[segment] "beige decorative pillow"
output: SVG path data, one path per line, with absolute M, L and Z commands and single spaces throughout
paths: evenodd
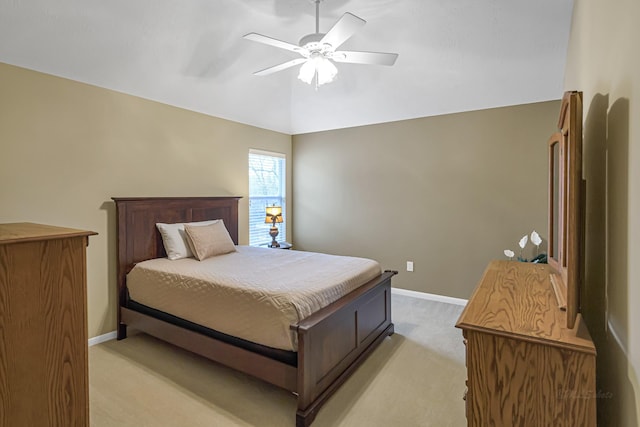
M 209 225 L 199 226 L 193 226 L 185 223 L 185 231 L 190 241 L 192 250 L 196 258 L 201 261 L 207 258 L 236 251 L 236 247 L 227 230 L 222 220 L 220 220 L 215 223 Z
M 168 259 L 173 260 L 192 257 L 193 253 L 190 249 L 188 240 L 184 228 L 185 223 L 157 223 L 156 226 L 160 232 Z M 200 226 L 212 224 L 220 220 L 207 220 L 209 221 L 192 222 L 187 224 Z

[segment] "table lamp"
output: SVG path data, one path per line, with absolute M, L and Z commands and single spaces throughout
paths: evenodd
M 274 205 L 272 206 L 266 206 L 266 212 L 265 223 L 272 224 L 269 234 L 273 238 L 269 246 L 273 248 L 277 248 L 281 245 L 276 241 L 276 237 L 279 233 L 276 223 L 283 223 L 282 211 L 282 207 Z

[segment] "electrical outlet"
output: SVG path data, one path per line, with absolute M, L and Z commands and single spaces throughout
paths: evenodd
M 408 272 L 413 272 L 414 270 L 414 265 L 413 261 L 407 261 L 406 266 L 407 273 Z

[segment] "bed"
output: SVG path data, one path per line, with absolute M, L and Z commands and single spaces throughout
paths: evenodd
M 382 341 L 394 331 L 391 319 L 391 279 L 397 272 L 385 271 L 326 306 L 289 326 L 293 336 L 294 348 L 276 348 L 234 336 L 138 302 L 131 298 L 127 283 L 127 274 L 140 262 L 167 257 L 156 223 L 177 223 L 222 219 L 234 244 L 238 244 L 238 197 L 187 197 L 157 198 L 142 197 L 138 198 L 113 198 L 116 204 L 117 244 L 118 340 L 126 338 L 128 327 L 141 331 L 297 394 L 296 426 L 309 426 L 315 418 L 319 409 Z

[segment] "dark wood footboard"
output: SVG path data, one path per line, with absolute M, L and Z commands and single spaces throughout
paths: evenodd
M 296 427 L 308 426 L 314 419 L 319 409 L 325 402 L 356 369 L 385 337 L 393 333 L 393 325 L 391 321 L 391 277 L 398 273 L 388 271 L 322 310 L 315 313 L 292 327 L 298 334 L 298 409 L 296 417 Z

